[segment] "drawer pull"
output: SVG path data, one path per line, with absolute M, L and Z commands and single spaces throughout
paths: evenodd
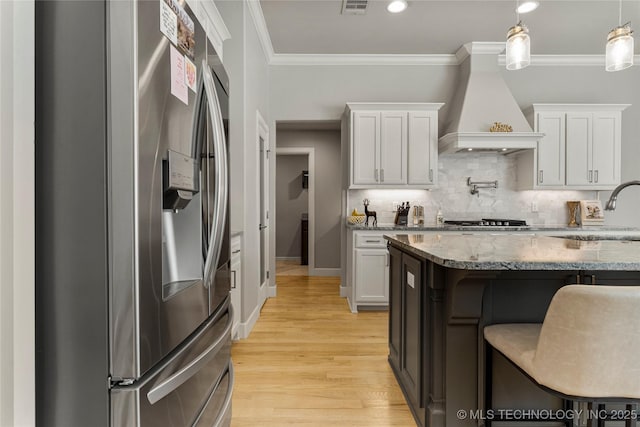
M 367 243 L 378 243 L 382 241 L 379 240 L 366 240 Z
M 234 251 L 233 250 L 232 254 L 240 253 L 242 251 L 239 249 Z

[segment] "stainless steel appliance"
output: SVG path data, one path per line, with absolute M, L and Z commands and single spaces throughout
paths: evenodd
M 228 124 L 228 78 L 202 27 L 186 4 L 178 0 L 53 2 L 36 2 L 36 234 L 36 418 L 39 426 L 229 426 L 234 373 L 230 359 L 231 308 L 229 301 L 230 277 L 229 258 L 227 134 Z
M 526 227 L 527 225 L 526 220 L 504 219 L 490 219 L 472 220 L 448 220 L 444 221 L 445 225 L 465 226 L 500 227 Z

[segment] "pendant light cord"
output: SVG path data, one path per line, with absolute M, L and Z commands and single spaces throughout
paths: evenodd
M 520 21 L 519 16 L 519 0 L 516 0 L 516 25 L 518 25 Z
M 619 26 L 622 26 L 622 0 L 619 0 Z

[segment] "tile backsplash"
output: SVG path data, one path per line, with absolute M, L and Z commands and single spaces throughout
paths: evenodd
M 425 206 L 425 225 L 435 225 L 437 210 L 441 209 L 445 219 L 465 219 L 496 218 L 525 219 L 529 225 L 566 225 L 568 221 L 567 201 L 573 200 L 596 199 L 596 191 L 516 191 L 516 165 L 515 156 L 506 156 L 493 153 L 461 153 L 440 156 L 438 165 L 439 181 L 437 188 L 430 190 L 373 190 L 349 190 L 348 201 L 348 213 L 355 208 L 362 212 L 364 208 L 362 201 L 367 197 L 370 201 L 370 210 L 376 210 L 379 224 L 392 224 L 395 216 L 392 203 L 410 202 L 411 206 L 420 205 Z M 467 177 L 471 177 L 473 181 L 498 181 L 498 189 L 479 189 L 479 195 L 470 195 L 470 188 L 467 184 Z M 408 221 L 412 221 L 411 214 Z

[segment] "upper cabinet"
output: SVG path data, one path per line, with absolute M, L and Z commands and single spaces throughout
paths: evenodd
M 538 143 L 536 150 L 519 153 L 518 158 L 518 189 L 610 190 L 620 183 L 621 147 L 621 112 L 629 105 L 607 104 L 534 104 L 528 115 L 532 120 L 535 131 L 546 134 Z
M 437 103 L 349 103 L 346 108 L 344 118 L 349 135 L 349 188 L 387 188 L 391 187 L 414 188 L 425 188 L 437 184 L 438 122 L 438 110 L 443 104 Z

